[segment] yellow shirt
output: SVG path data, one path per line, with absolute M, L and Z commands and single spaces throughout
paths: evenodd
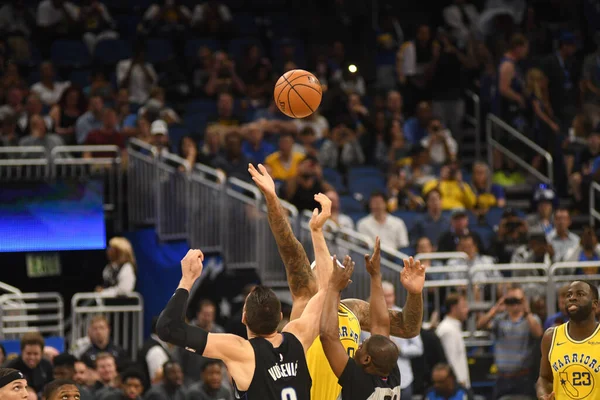
M 312 380 L 311 399 L 326 400 L 336 400 L 341 392 L 341 387 L 338 383 L 338 379 L 333 372 L 326 357 L 319 337 L 313 343 L 307 352 L 306 356 L 308 367 Z M 358 347 L 360 338 L 361 330 L 359 322 L 355 315 L 345 305 L 340 304 L 338 311 L 338 319 L 341 342 L 350 357 L 353 358 L 355 352 Z
M 549 360 L 554 375 L 553 388 L 556 400 L 593 400 L 600 399 L 600 325 L 590 337 L 581 341 L 576 341 L 568 336 L 568 322 L 555 328 L 549 353 Z
M 423 192 L 424 197 L 428 192 L 437 187 L 441 194 L 441 205 L 443 210 L 449 210 L 459 208 L 465 208 L 469 209 L 474 207 L 476 202 L 476 197 L 470 186 L 465 183 L 461 186 L 457 181 L 440 181 L 436 179 L 428 182 L 424 185 Z
M 285 165 L 280 158 L 280 152 L 276 152 L 268 156 L 265 160 L 265 164 L 271 168 L 271 176 L 276 180 L 287 180 L 297 175 L 297 168 L 299 163 L 303 160 L 305 156 L 301 153 L 293 152 L 291 156 L 291 159 L 288 165 Z

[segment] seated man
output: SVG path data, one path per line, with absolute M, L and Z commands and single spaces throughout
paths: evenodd
M 29 386 L 33 388 L 38 393 L 42 391 L 45 385 L 51 381 L 53 377 L 52 370 L 52 366 L 50 362 L 42 357 L 44 347 L 45 343 L 43 338 L 38 332 L 30 332 L 24 334 L 21 339 L 20 347 L 21 353 L 18 357 L 7 362 L 4 366 L 8 368 L 13 368 L 22 372 Z
M 458 384 L 452 368 L 447 364 L 436 364 L 433 369 L 432 376 L 433 388 L 430 389 L 425 396 L 425 400 L 473 400 L 473 396 L 466 388 L 459 384 Z
M 110 353 L 115 359 L 120 370 L 129 362 L 129 358 L 126 352 L 119 346 L 113 343 L 110 339 L 111 329 L 108 320 L 103 315 L 99 315 L 92 318 L 88 330 L 88 336 L 87 340 L 78 341 L 79 348 L 75 348 L 71 353 L 78 357 L 88 365 L 93 365 L 99 353 Z

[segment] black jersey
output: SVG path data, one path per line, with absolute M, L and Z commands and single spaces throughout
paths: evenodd
M 263 338 L 254 338 L 249 340 L 253 348 L 255 356 L 255 370 L 252 381 L 247 391 L 239 391 L 233 381 L 234 391 L 237 399 L 250 400 L 310 400 L 310 391 L 312 384 L 306 361 L 304 350 L 301 343 L 292 333 L 284 332 L 282 344 L 278 348 L 274 348 L 270 342 Z

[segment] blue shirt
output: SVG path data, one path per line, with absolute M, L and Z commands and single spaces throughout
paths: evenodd
M 428 214 L 427 214 L 420 218 L 419 218 L 410 232 L 410 236 L 413 241 L 413 246 L 422 237 L 428 237 L 433 246 L 437 246 L 439 237 L 450 228 L 450 220 L 446 217 L 442 216 L 436 221 Z
M 416 144 L 420 143 L 423 138 L 427 136 L 426 128 L 421 127 L 420 123 L 416 117 L 412 117 L 407 120 L 404 124 L 403 128 L 405 140 L 411 144 Z
M 461 386 L 457 386 L 457 387 L 454 393 L 448 397 L 438 394 L 435 389 L 430 389 L 425 396 L 425 400 L 466 400 L 472 398 L 468 390 Z
M 249 142 L 245 141 L 242 144 L 242 151 L 245 156 L 255 163 L 264 163 L 267 156 L 275 152 L 277 150 L 273 144 L 263 141 L 261 143 L 258 149 L 255 149 Z
M 75 128 L 76 134 L 76 139 L 78 144 L 83 144 L 86 140 L 89 133 L 94 130 L 100 129 L 104 126 L 102 120 L 96 119 L 91 111 L 87 111 L 77 119 Z
M 568 321 L 569 319 L 568 315 L 565 314 L 561 311 L 558 312 L 548 317 L 544 323 L 543 327 L 544 331 L 553 326 L 558 325 L 559 325 Z
M 595 157 L 592 162 L 592 169 L 591 174 L 595 174 L 596 172 L 600 167 L 600 157 Z

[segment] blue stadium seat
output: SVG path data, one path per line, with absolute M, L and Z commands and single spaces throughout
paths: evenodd
M 344 193 L 346 190 L 341 174 L 337 170 L 329 168 L 323 168 L 323 175 L 326 182 L 330 184 L 335 188 L 338 193 Z
M 220 49 L 220 43 L 215 39 L 204 38 L 206 39 L 191 39 L 186 42 L 185 51 L 185 57 L 192 59 L 196 57 L 199 49 L 202 47 L 207 47 L 214 51 Z
M 361 177 L 353 179 L 349 178 L 348 185 L 350 193 L 358 193 L 362 194 L 365 199 L 368 199 L 373 192 L 380 191 L 382 192 L 385 191 L 385 179 L 382 177 L 373 176 L 371 177 Z
M 347 213 L 346 214 L 354 221 L 355 227 L 358 222 L 361 219 L 367 216 L 368 214 L 367 212 L 363 211 L 356 211 Z
M 264 54 L 264 50 L 259 40 L 255 38 L 247 37 L 243 38 L 237 38 L 230 41 L 228 48 L 228 52 L 232 58 L 236 60 L 242 58 L 246 49 L 250 44 L 254 44 L 258 45 L 261 50 L 261 53 Z
M 413 247 L 405 247 L 407 248 L 403 248 L 399 249 L 399 251 L 409 256 L 413 256 L 416 255 L 416 249 Z
M 180 142 L 182 138 L 189 135 L 189 131 L 187 127 L 183 125 L 172 125 L 168 127 L 169 131 L 169 139 L 171 146 L 172 151 L 179 155 Z
M 473 226 L 469 227 L 470 231 L 475 232 L 480 235 L 484 248 L 479 250 L 482 252 L 489 248 L 496 233 L 491 227 L 487 226 L 483 226 Z
M 87 46 L 81 40 L 56 40 L 51 47 L 51 59 L 55 66 L 60 67 L 82 67 L 90 65 L 91 59 Z
M 246 13 L 233 14 L 233 24 L 237 32 L 241 36 L 254 36 L 259 34 L 258 28 L 256 24 L 256 18 L 253 14 Z
M 348 180 L 350 181 L 358 178 L 369 177 L 380 177 L 384 179 L 385 177 L 382 171 L 375 167 L 363 166 L 365 167 L 354 167 L 349 169 L 348 174 Z
M 72 85 L 76 85 L 82 88 L 86 87 L 90 84 L 91 70 L 87 69 L 82 70 L 72 70 L 69 76 L 69 80 Z
M 420 214 L 416 212 L 412 211 L 396 211 L 391 214 L 403 220 L 405 224 L 408 231 L 410 232 L 412 228 L 413 228 L 420 216 Z
M 196 137 L 196 138 L 203 137 L 205 131 L 207 119 L 206 115 L 201 114 L 197 113 L 193 113 L 184 115 L 184 126 L 188 129 L 189 133 Z
M 131 47 L 126 41 L 119 39 L 107 39 L 98 43 L 94 51 L 94 60 L 102 63 L 106 65 L 113 65 L 122 60 L 130 58 L 132 54 Z
M 216 101 L 212 99 L 205 99 L 199 98 L 201 99 L 195 99 L 188 102 L 186 106 L 185 114 L 192 113 L 199 113 L 205 115 L 216 114 L 217 108 Z
M 138 24 L 142 21 L 141 17 L 132 13 L 133 14 L 117 15 L 116 14 L 115 19 L 117 24 L 117 28 L 120 34 L 121 38 L 126 39 L 134 38 L 136 36 Z M 121 0 L 115 0 L 118 1 L 123 1 Z
M 357 200 L 352 196 L 348 195 L 341 195 L 340 198 L 340 207 L 342 212 L 349 215 L 353 212 L 360 212 L 365 213 L 366 211 L 365 207 L 362 203 Z
M 163 39 L 156 38 L 154 39 L 149 39 L 146 44 L 146 61 L 152 64 L 157 64 L 166 62 L 172 56 L 173 52 L 172 46 L 170 41 Z
M 273 32 L 276 37 L 289 36 L 293 35 L 297 31 L 296 25 L 294 19 L 290 17 L 287 13 L 274 13 L 267 16 L 271 23 L 271 28 Z

